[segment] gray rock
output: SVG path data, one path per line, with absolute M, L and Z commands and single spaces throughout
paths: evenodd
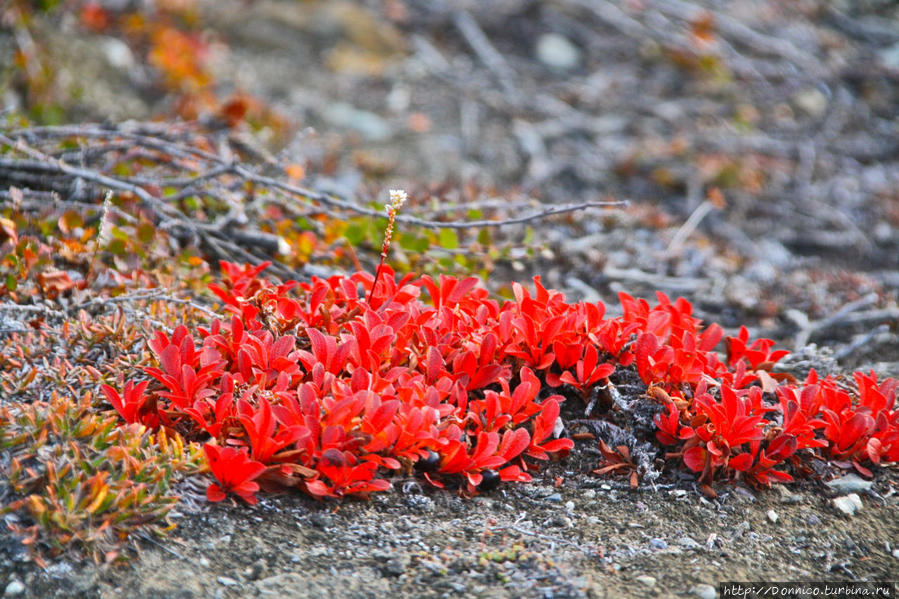
M 344 128 L 354 130 L 370 141 L 385 141 L 393 135 L 393 127 L 382 117 L 372 112 L 358 109 L 345 102 L 336 102 L 325 109 L 322 116 L 327 121 L 333 125 Z
M 668 548 L 667 542 L 662 539 L 658 538 L 652 538 L 649 543 L 652 548 L 658 550 L 663 550 Z
M 691 593 L 701 599 L 716 599 L 717 595 L 716 588 L 711 585 L 702 583 L 696 585 L 691 589 Z
M 694 550 L 701 549 L 704 547 L 692 538 L 688 536 L 685 536 L 678 539 L 678 544 L 683 548 L 689 550 Z
M 825 94 L 820 90 L 816 88 L 807 88 L 796 93 L 793 97 L 793 102 L 802 110 L 810 116 L 817 118 L 823 116 L 827 109 L 828 100 Z
M 291 572 L 265 578 L 256 583 L 256 587 L 261 595 L 265 596 L 278 597 L 298 596 L 301 591 L 306 588 L 306 581 L 302 575 L 292 572 Z
M 778 514 L 773 510 L 768 510 L 767 514 L 766 514 L 769 521 L 776 524 L 779 518 Z
M 658 580 L 655 577 L 647 575 L 640 575 L 635 578 L 635 580 L 648 588 L 654 588 Z
M 883 64 L 890 68 L 899 70 L 899 42 L 891 46 L 881 49 L 878 53 Z
M 329 513 L 321 512 L 314 512 L 309 516 L 310 523 L 314 526 L 318 528 L 323 529 L 330 527 L 333 523 L 333 517 Z
M 556 503 L 560 503 L 562 502 L 562 498 L 561 494 L 557 493 L 554 493 L 546 497 L 546 501 Z
M 410 563 L 410 558 L 405 555 L 399 555 L 387 560 L 384 569 L 386 573 L 396 576 L 402 575 L 408 567 Z
M 539 61 L 551 68 L 563 71 L 574 69 L 580 64 L 581 56 L 581 52 L 568 38 L 556 33 L 548 33 L 540 36 L 536 45 L 536 56 Z
M 853 492 L 848 495 L 839 497 L 833 499 L 833 505 L 842 513 L 850 517 L 854 515 L 862 509 L 863 505 L 859 496 Z
M 895 558 L 899 559 L 899 549 L 894 549 L 892 552 L 892 556 Z
M 853 473 L 825 483 L 830 489 L 838 493 L 842 494 L 862 492 L 869 490 L 873 485 L 873 481 L 867 481 Z
M 225 576 L 220 576 L 216 579 L 221 585 L 232 587 L 238 586 L 240 585 L 239 581 L 229 577 Z
M 12 579 L 5 588 L 4 593 L 4 597 L 15 597 L 24 594 L 25 590 L 25 585 L 20 581 L 16 579 Z
M 596 498 L 596 491 L 593 489 L 587 489 L 583 494 L 584 499 L 588 500 L 592 500 Z

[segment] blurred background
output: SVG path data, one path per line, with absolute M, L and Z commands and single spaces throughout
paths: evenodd
M 397 269 L 480 273 L 496 293 L 538 274 L 573 300 L 616 302 L 617 291 L 650 297 L 658 290 L 692 300 L 700 316 L 733 330 L 742 323 L 795 349 L 816 343 L 801 356 L 822 368 L 869 366 L 899 376 L 899 236 L 899 5 L 890 0 L 496 0 L 491 2 L 386 0 L 145 0 L 6 0 L 0 9 L 0 102 L 5 127 L 93 122 L 198 120 L 206 130 L 225 132 L 250 158 L 316 190 L 365 205 L 384 202 L 387 187 L 405 187 L 413 197 L 412 212 L 435 218 L 452 208 L 464 216 L 501 218 L 546 205 L 628 199 L 627 209 L 586 211 L 499 230 L 418 233 L 400 230 L 394 261 Z M 289 239 L 297 260 L 334 258 L 333 238 L 348 240 L 360 253 L 345 256 L 344 267 L 372 262 L 382 228 L 363 222 L 337 224 L 319 253 L 297 249 L 321 239 Z

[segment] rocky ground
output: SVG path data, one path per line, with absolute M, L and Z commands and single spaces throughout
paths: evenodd
M 657 289 L 692 300 L 702 317 L 732 329 L 743 323 L 797 351 L 785 366 L 800 373 L 810 365 L 834 373 L 861 366 L 899 377 L 899 236 L 899 9 L 891 2 L 695 2 L 663 0 L 634 3 L 506 0 L 489 4 L 433 2 L 209 2 L 204 13 L 211 39 L 221 39 L 210 63 L 223 87 L 257 94 L 294 122 L 299 134 L 272 149 L 278 160 L 307 161 L 312 187 L 363 199 L 390 186 L 433 192 L 476 182 L 502 200 L 511 189 L 547 203 L 629 198 L 632 207 L 618 212 L 593 212 L 535 227 L 544 251 L 499 262 L 489 284 L 542 275 L 546 284 L 565 290 L 570 299 L 605 300 L 613 311 L 616 290 L 649 297 Z M 624 482 L 588 474 L 599 463 L 591 442 L 581 442 L 568 460 L 552 465 L 530 485 L 508 485 L 469 501 L 408 479 L 366 502 L 320 503 L 297 496 L 264 497 L 256 507 L 195 502 L 196 489 L 186 485 L 177 528 L 169 540 L 142 542 L 140 556 L 125 568 L 106 569 L 62 560 L 40 571 L 10 537 L 0 543 L 0 583 L 9 597 L 255 597 L 259 596 L 338 597 L 714 597 L 711 586 L 723 580 L 890 580 L 899 569 L 898 477 L 894 467 L 879 469 L 872 484 L 832 470 L 826 478 L 762 491 L 725 486 L 712 501 L 698 493 L 690 479 L 668 472 L 658 486 L 631 490 Z M 77 106 L 85 119 L 145 118 L 164 110 L 165 99 L 149 100 L 127 72 L 120 45 L 97 43 L 63 24 L 49 22 L 61 55 L 96 81 L 96 89 Z M 263 147 L 270 132 L 262 131 L 253 139 Z

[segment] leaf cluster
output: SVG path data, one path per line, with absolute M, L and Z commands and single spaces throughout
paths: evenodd
M 544 288 L 536 276 L 533 297 L 522 285 L 513 284 L 514 301 L 493 301 L 475 278 L 408 276 L 397 282 L 390 271 L 372 291 L 373 277 L 366 273 L 276 284 L 261 278 L 261 267 L 223 263 L 224 283 L 209 286 L 233 316 L 192 332 L 182 325 L 170 335 L 159 331 L 149 344 L 160 364 L 144 370 L 153 381 L 129 382 L 122 394 L 107 385 L 105 395 L 127 422 L 176 430 L 188 439 L 204 442 L 215 482 L 207 496 L 218 501 L 229 491 L 254 504 L 256 488 L 295 487 L 317 497 L 363 496 L 390 487 L 383 474 L 390 471 L 418 472 L 435 486 L 454 485 L 468 496 L 504 481 L 528 481 L 541 460 L 563 456 L 573 447 L 559 415 L 564 395 L 550 395 L 552 387 L 585 399 L 602 395 L 613 398 L 603 411 L 615 410 L 616 381 L 624 368 L 636 373 L 648 387 L 643 401 L 657 405 L 657 442 L 675 449 L 664 456 L 698 473 L 700 484 L 741 478 L 759 486 L 792 479 L 815 456 L 848 461 L 865 473 L 863 463 L 899 460 L 899 414 L 894 408 L 897 382 L 857 373 L 855 389 L 812 375 L 803 383 L 770 372 L 784 353 L 766 339 L 750 341 L 746 330 L 726 339 L 726 359 L 715 352 L 725 334 L 719 325 L 703 326 L 684 298 L 673 302 L 660 292 L 657 306 L 621 293 L 623 315 L 608 319 L 603 303 L 568 304 L 560 292 Z M 608 470 L 635 470 L 629 455 L 620 455 L 623 466 Z

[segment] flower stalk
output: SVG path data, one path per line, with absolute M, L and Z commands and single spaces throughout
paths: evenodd
M 388 219 L 388 223 L 385 232 L 381 250 L 379 263 L 376 271 L 374 280 L 367 301 L 370 304 L 380 278 L 388 253 L 391 241 L 396 216 L 400 208 L 407 201 L 407 193 L 403 190 L 390 190 L 390 203 L 384 204 Z

